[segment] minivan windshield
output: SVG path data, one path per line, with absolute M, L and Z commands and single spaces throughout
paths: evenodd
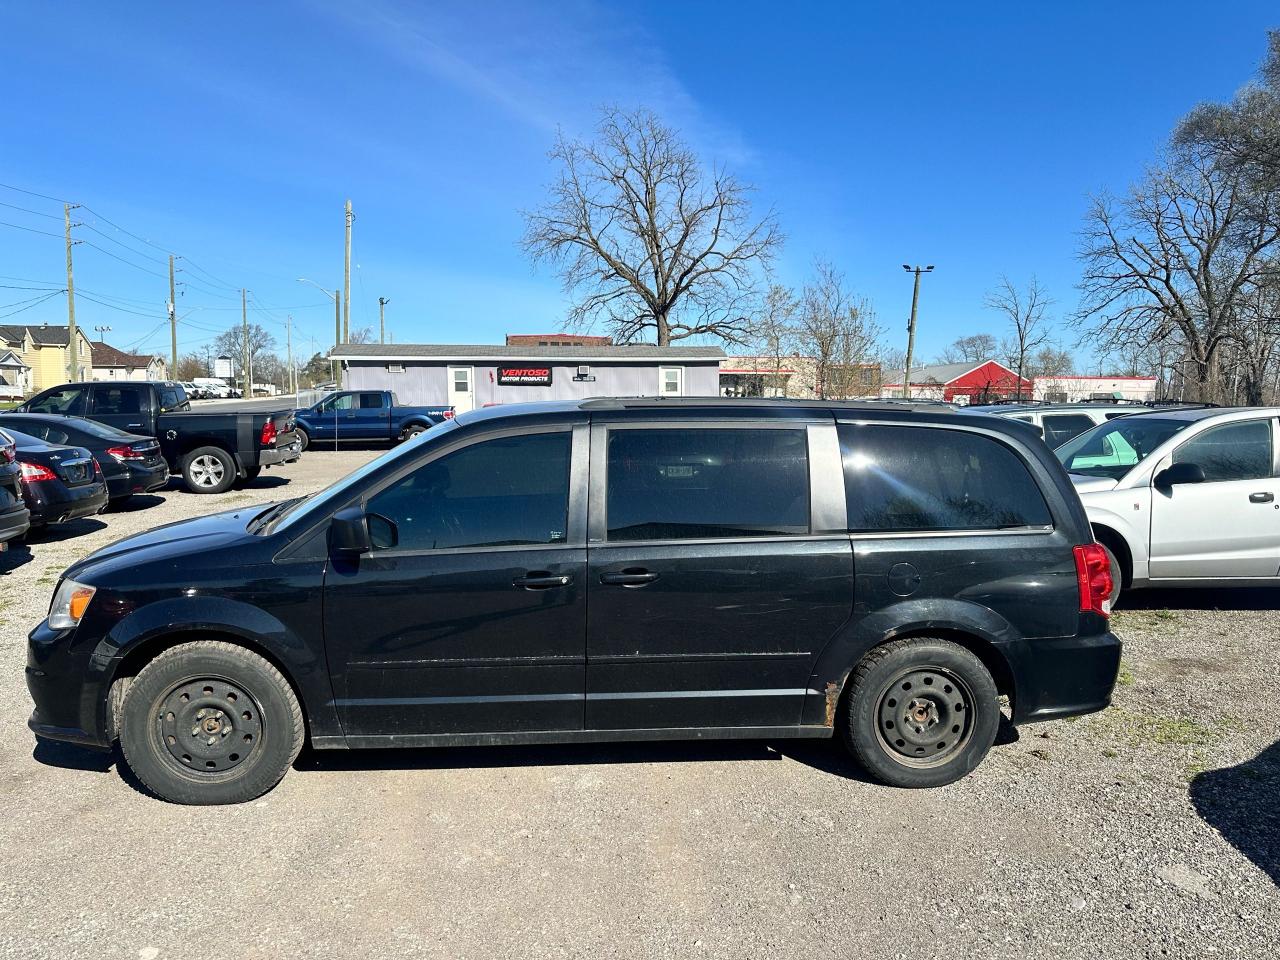
M 251 531 L 257 533 L 273 533 L 287 528 L 298 522 L 300 518 L 315 513 L 322 513 L 325 506 L 332 506 L 341 501 L 349 487 L 379 470 L 385 465 L 406 455 L 412 455 L 410 451 L 434 440 L 456 428 L 456 420 L 450 419 L 437 424 L 413 438 L 397 445 L 316 493 L 305 497 L 283 503 L 266 514 L 259 514 Z
M 1162 418 L 1147 416 L 1130 416 L 1109 421 L 1073 438 L 1053 451 L 1069 473 L 1089 476 L 1104 477 L 1119 480 L 1170 438 L 1191 424 L 1189 420 Z

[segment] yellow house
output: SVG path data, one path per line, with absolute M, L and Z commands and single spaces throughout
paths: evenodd
M 81 328 L 77 327 L 78 354 L 77 358 L 78 376 L 72 376 L 69 368 L 68 327 L 45 324 L 38 326 L 0 326 L 0 347 L 12 352 L 30 368 L 31 389 L 34 393 L 71 380 L 89 380 L 93 368 L 92 343 L 84 334 Z

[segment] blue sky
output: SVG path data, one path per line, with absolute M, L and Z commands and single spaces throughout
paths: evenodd
M 165 249 L 181 254 L 180 350 L 196 349 L 239 318 L 239 286 L 250 289 L 254 318 L 283 336 L 285 314 L 294 316 L 297 353 L 331 345 L 332 305 L 296 277 L 341 286 L 343 202 L 355 204 L 352 324 L 377 327 L 377 297 L 389 297 L 388 325 L 398 342 L 499 342 L 504 333 L 557 330 L 568 307 L 554 274 L 532 268 L 518 246 L 522 210 L 538 206 L 554 171 L 545 156 L 557 129 L 586 135 L 601 103 L 649 106 L 682 131 L 699 153 L 756 185 L 759 209 L 774 208 L 789 239 L 775 270 L 783 283 L 802 284 L 816 255 L 832 260 L 900 342 L 912 293 L 902 262 L 937 264 L 922 292 L 920 352 L 929 358 L 959 334 L 1003 331 L 981 301 L 1002 272 L 1021 283 L 1036 273 L 1055 299 L 1058 320 L 1075 306 L 1076 236 L 1089 192 L 1122 189 L 1156 153 L 1176 119 L 1200 100 L 1226 98 L 1248 78 L 1264 51 L 1264 31 L 1280 22 L 1274 1 L 1217 4 L 1208 16 L 1202 3 L 931 4 L 777 3 L 443 3 L 37 4 L 3 3 L 5 103 L 0 118 L 0 183 L 85 204 L 75 236 L 100 246 L 76 246 L 76 285 L 111 306 L 77 298 L 77 319 L 87 328 L 110 324 L 109 343 L 167 353 Z M 0 277 L 0 323 L 66 322 L 61 295 L 4 318 L 44 292 L 12 287 L 61 287 L 64 269 L 59 202 L 1 189 L 1 216 L 0 237 Z

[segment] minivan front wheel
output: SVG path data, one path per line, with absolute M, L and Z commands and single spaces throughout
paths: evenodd
M 247 649 L 220 641 L 196 641 L 167 649 L 146 665 L 127 688 L 121 711 L 120 746 L 126 762 L 140 781 L 160 798 L 183 804 L 222 804 L 249 801 L 273 788 L 283 777 L 301 750 L 304 732 L 301 709 L 289 683 L 274 666 Z
M 953 642 L 936 638 L 919 637 L 890 642 L 869 652 L 853 670 L 845 699 L 841 731 L 847 747 L 870 774 L 888 785 L 903 787 L 931 787 L 951 783 L 970 773 L 986 755 L 995 738 L 1000 718 L 997 689 L 989 671 L 972 652 Z

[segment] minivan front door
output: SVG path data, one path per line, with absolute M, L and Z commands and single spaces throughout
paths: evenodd
M 1206 478 L 1204 483 L 1163 486 L 1152 484 L 1150 577 L 1154 580 L 1189 578 L 1251 578 L 1276 577 L 1280 567 L 1280 484 L 1273 468 L 1273 422 L 1270 418 L 1230 422 L 1210 428 L 1186 440 L 1173 452 L 1172 463 L 1196 463 L 1202 467 Z
M 810 434 L 823 430 L 838 471 L 834 426 L 784 425 L 613 424 L 593 426 L 588 589 L 586 728 L 622 729 L 782 727 L 798 725 L 814 658 L 850 615 L 852 606 L 852 552 L 847 535 L 812 535 L 810 512 Z
M 582 728 L 585 660 L 585 484 L 570 485 L 571 469 L 586 479 L 585 424 L 579 431 L 578 451 L 571 426 L 492 435 L 433 453 L 367 497 L 364 505 L 374 549 L 360 556 L 334 555 L 324 585 L 325 641 L 340 718 L 348 738 L 433 737 L 442 740 L 461 734 L 578 730 Z

